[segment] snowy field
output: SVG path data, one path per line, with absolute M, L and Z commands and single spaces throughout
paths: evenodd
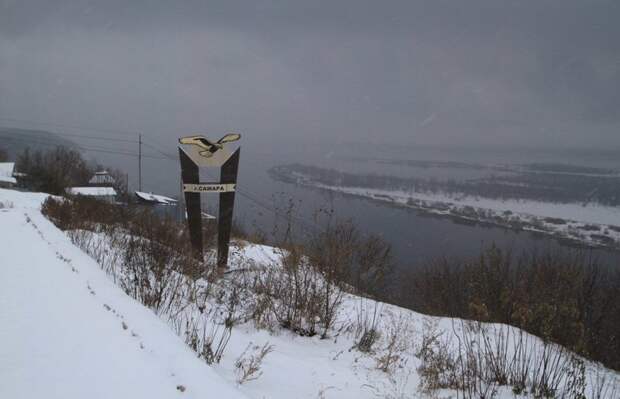
M 501 325 L 486 325 L 454 319 L 432 318 L 404 309 L 345 293 L 336 321 L 326 338 L 300 336 L 280 327 L 259 328 L 251 322 L 235 324 L 220 362 L 210 366 L 186 345 L 190 322 L 201 320 L 198 330 L 212 328 L 208 319 L 200 319 L 204 309 L 187 303 L 173 318 L 170 312 L 156 312 L 143 306 L 123 292 L 103 270 L 117 267 L 109 253 L 98 255 L 99 263 L 73 244 L 67 234 L 59 230 L 40 213 L 40 204 L 46 195 L 21 193 L 0 189 L 0 263 L 0 398 L 238 398 L 396 398 L 457 397 L 451 389 L 427 390 L 424 377 L 431 371 L 424 367 L 433 347 L 442 344 L 446 357 L 463 349 L 462 342 L 485 342 L 504 349 L 509 355 L 515 351 L 517 339 L 528 341 L 533 361 L 545 356 L 549 347 L 536 338 L 517 329 Z M 280 268 L 281 251 L 270 247 L 240 243 L 231 257 L 232 270 L 216 285 L 216 291 L 225 291 L 233 276 Z M 618 374 L 563 352 L 567 359 L 580 361 L 584 368 L 584 388 L 588 398 L 606 380 L 605 398 L 620 398 Z M 357 349 L 360 316 L 376 310 L 377 328 L 381 333 L 374 350 L 364 353 Z M 271 349 L 262 362 L 260 374 L 255 379 L 239 384 L 239 360 L 267 344 Z M 517 397 L 510 386 L 491 386 L 490 390 L 499 398 Z M 564 389 L 571 380 L 565 372 L 557 385 Z M 218 307 L 215 299 L 208 299 L 207 307 Z M 92 243 L 105 239 L 94 234 Z

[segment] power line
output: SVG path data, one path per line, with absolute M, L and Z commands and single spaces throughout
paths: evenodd
M 161 159 L 173 160 L 175 161 L 177 160 L 175 156 L 171 154 L 161 150 L 157 147 L 148 143 L 143 141 L 142 144 L 143 145 L 150 148 L 154 150 L 165 157 Z
M 73 144 L 72 148 L 74 148 L 85 151 L 96 152 L 102 152 L 118 154 L 122 155 L 126 155 L 134 157 L 138 157 L 139 154 L 137 153 L 130 152 L 115 148 L 105 148 L 88 146 L 88 147 L 80 145 Z M 4 137 L 8 140 L 14 140 L 22 142 L 33 143 L 54 147 L 63 146 L 60 144 L 52 140 L 43 137 L 39 137 L 31 139 L 21 138 L 17 138 L 13 136 L 8 136 L 0 132 L 0 137 Z M 168 160 L 168 158 L 143 153 L 141 158 L 145 158 L 161 160 Z M 139 142 L 137 141 L 131 142 L 136 144 Z
M 134 144 L 139 142 L 135 140 L 123 139 L 110 138 L 98 136 L 91 136 L 79 134 L 62 133 L 54 132 L 48 132 L 49 134 L 54 136 L 69 137 L 81 139 L 103 141 L 112 142 L 130 143 Z M 32 133 L 33 136 L 37 136 L 37 138 L 45 138 L 43 134 Z
M 113 154 L 132 156 L 137 156 L 137 154 L 118 150 L 110 148 L 96 148 L 74 145 L 73 147 L 80 150 L 92 152 L 108 153 Z M 26 143 L 34 143 L 40 145 L 54 147 L 59 147 L 60 145 L 52 141 L 47 141 L 38 139 L 34 139 L 16 138 L 12 136 L 5 135 L 0 133 L 0 137 L 4 138 L 11 141 L 18 141 Z
M 59 124 L 47 122 L 34 121 L 0 116 L 0 120 L 15 122 L 32 124 L 35 125 L 48 126 L 64 128 L 75 129 L 87 130 L 95 132 L 109 133 L 126 136 L 128 134 L 136 134 L 135 130 L 134 132 L 130 131 L 113 129 L 104 129 L 95 127 L 91 127 L 75 125 Z
M 138 143 L 138 141 L 125 139 L 119 139 L 102 137 L 92 136 L 86 136 L 78 134 L 61 133 L 53 132 L 49 132 L 57 136 L 74 137 L 82 139 L 96 140 L 112 142 L 133 143 L 133 144 Z
M 142 140 L 142 136 L 140 133 L 138 144 L 139 142 L 138 157 L 138 173 L 139 187 L 139 191 L 142 191 L 142 144 L 143 144 Z

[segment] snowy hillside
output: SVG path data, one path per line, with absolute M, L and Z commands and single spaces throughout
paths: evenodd
M 267 311 L 259 317 L 255 315 L 263 299 L 274 300 L 248 289 L 240 289 L 239 282 L 255 283 L 266 275 L 273 279 L 282 267 L 279 249 L 239 242 L 231 258 L 232 269 L 216 282 L 199 281 L 187 295 L 174 299 L 174 305 L 156 311 L 143 306 L 120 290 L 126 277 L 107 235 L 85 231 L 67 234 L 57 229 L 37 209 L 45 195 L 0 191 L 0 240 L 0 398 L 99 398 L 238 397 L 267 398 L 372 398 L 457 397 L 456 389 L 466 383 L 472 364 L 485 368 L 485 375 L 497 381 L 502 372 L 514 380 L 513 371 L 498 366 L 502 357 L 527 366 L 522 375 L 525 388 L 478 382 L 477 392 L 484 391 L 487 397 L 511 398 L 549 381 L 557 390 L 557 397 L 567 397 L 581 390 L 590 398 L 600 389 L 602 398 L 619 397 L 616 373 L 586 361 L 515 328 L 428 317 L 414 312 L 345 293 L 333 324 L 325 339 L 285 329 Z M 209 335 L 227 343 L 220 360 L 209 366 L 204 359 L 205 341 Z M 219 327 L 218 319 L 225 311 L 235 315 L 229 335 Z M 371 349 L 363 351 L 364 326 L 376 331 Z M 486 347 L 493 362 L 469 357 Z M 243 373 L 253 363 L 260 369 L 244 381 Z M 184 276 L 178 276 L 179 287 L 189 287 Z M 230 310 L 231 297 L 238 308 Z M 195 299 L 205 292 L 203 300 Z
M 36 209 L 43 196 L 0 190 L 0 202 L 12 207 L 0 209 L 0 398 L 169 398 L 176 397 L 199 398 L 212 397 L 241 398 L 246 397 L 195 356 L 171 330 L 149 310 L 130 298 L 111 282 L 92 259 L 77 248 Z

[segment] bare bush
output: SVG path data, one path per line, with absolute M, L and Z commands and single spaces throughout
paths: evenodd
M 80 248 L 95 260 L 100 266 L 112 279 L 116 284 L 122 275 L 122 261 L 123 253 L 120 249 L 125 247 L 125 242 L 128 237 L 119 230 L 111 230 L 104 233 L 99 233 L 86 230 L 71 230 L 66 233 L 73 243 Z
M 450 349 L 450 341 L 443 339 L 443 333 L 438 330 L 437 325 L 433 320 L 427 319 L 424 322 L 420 346 L 416 351 L 416 355 L 421 361 L 418 371 L 420 378 L 420 389 L 424 392 L 429 393 L 442 389 L 450 388 L 455 389 L 459 387 L 457 380 L 457 368 L 456 361 Z
M 568 366 L 571 358 L 567 352 L 563 347 L 550 343 L 544 342 L 541 349 L 534 351 L 533 362 L 531 373 L 530 392 L 537 397 L 552 397 L 559 393 L 560 385 L 567 382 L 568 374 L 570 368 Z
M 324 283 L 319 287 L 323 298 L 322 302 L 321 315 L 323 326 L 322 338 L 326 338 L 329 330 L 332 326 L 339 307 L 341 305 L 347 281 L 349 281 L 355 262 L 355 251 L 357 247 L 358 233 L 355 227 L 349 222 L 333 224 L 329 222 L 326 229 L 316 234 L 311 241 L 308 248 L 310 263 L 321 273 Z
M 480 257 L 462 262 L 438 261 L 425 268 L 410 268 L 410 279 L 404 283 L 402 297 L 398 299 L 400 304 L 427 314 L 475 319 L 481 321 L 504 323 L 521 328 L 544 339 L 560 344 L 584 357 L 598 361 L 611 368 L 620 369 L 620 311 L 620 302 L 616 300 L 620 287 L 620 272 L 602 267 L 587 252 L 571 252 L 525 253 L 520 257 L 512 256 L 511 252 L 492 247 L 481 253 Z
M 390 245 L 378 235 L 371 234 L 365 237 L 360 237 L 355 250 L 356 258 L 356 264 L 353 270 L 353 274 L 352 283 L 361 295 L 368 295 L 375 298 L 380 297 L 386 298 L 388 293 L 387 286 L 388 277 L 392 274 L 394 267 L 392 252 Z
M 563 384 L 562 395 L 564 397 L 578 399 L 587 399 L 585 394 L 587 385 L 585 364 L 584 360 L 576 356 L 572 356 L 569 365 L 567 372 L 567 377 Z
M 59 228 L 63 230 L 70 230 L 81 229 L 93 231 L 99 229 L 107 229 L 121 227 L 128 229 L 131 225 L 140 220 L 146 218 L 153 220 L 153 216 L 146 210 L 141 211 L 136 208 L 116 205 L 105 202 L 91 197 L 79 196 L 70 199 L 64 198 L 57 198 L 49 196 L 42 206 L 42 212 Z
M 589 375 L 588 393 L 587 397 L 591 399 L 610 399 L 620 397 L 620 382 L 616 376 L 610 374 L 604 367 L 599 364 L 595 364 L 593 372 L 592 370 Z
M 384 336 L 385 344 L 384 348 L 376 355 L 376 367 L 381 371 L 389 374 L 393 372 L 395 368 L 403 368 L 406 364 L 406 358 L 405 353 L 409 347 L 408 342 L 412 339 L 411 332 L 408 327 L 408 320 L 401 313 L 397 316 L 391 314 L 389 322 L 385 328 L 382 335 Z
M 387 381 L 377 381 L 376 385 L 366 384 L 363 387 L 370 390 L 375 397 L 385 399 L 401 399 L 418 398 L 416 394 L 411 392 L 409 385 L 410 378 L 413 372 L 410 368 L 397 373 L 391 373 L 387 375 Z
M 271 345 L 267 342 L 261 347 L 257 345 L 253 345 L 251 341 L 244 351 L 235 362 L 235 371 L 237 378 L 237 383 L 241 385 L 249 381 L 258 379 L 264 373 L 261 369 L 262 363 L 268 354 L 273 351 L 273 345 Z
M 492 377 L 491 369 L 486 364 L 490 357 L 486 352 L 487 347 L 484 346 L 486 332 L 480 323 L 461 321 L 459 331 L 453 328 L 453 332 L 458 343 L 458 350 L 456 355 L 457 375 L 457 390 L 462 393 L 464 398 L 478 398 L 483 399 L 495 397 L 497 384 Z
M 357 340 L 356 347 L 358 350 L 364 353 L 371 353 L 376 343 L 381 337 L 381 333 L 379 329 L 379 322 L 383 305 L 382 303 L 375 301 L 370 301 L 365 298 L 360 296 L 356 304 L 356 314 L 357 316 L 355 330 L 355 336 Z
M 303 336 L 312 336 L 316 335 L 319 327 L 324 323 L 322 310 L 324 305 L 324 299 L 321 289 L 324 282 L 320 275 L 311 267 L 307 264 L 307 260 L 303 257 L 297 248 L 291 247 L 282 258 L 282 268 L 273 267 L 259 274 L 256 283 L 256 291 L 261 299 L 280 326 Z
M 183 296 L 187 304 L 187 306 L 177 305 L 178 312 L 168 314 L 170 323 L 177 334 L 184 337 L 187 345 L 193 350 L 208 364 L 220 363 L 231 337 L 233 328 L 240 319 L 239 313 L 239 297 L 234 294 L 225 296 L 226 289 L 220 289 L 214 292 L 213 285 L 202 279 L 194 283 L 191 290 L 185 290 Z
M 207 364 L 219 363 L 227 346 L 232 334 L 232 325 L 215 325 L 210 328 L 208 334 L 207 331 L 206 326 L 203 333 L 202 346 L 199 353 L 202 358 L 204 358 Z
M 420 387 L 423 391 L 428 393 L 443 389 L 451 389 L 464 398 L 490 398 L 496 396 L 500 387 L 510 387 L 514 395 L 530 395 L 536 398 L 569 398 L 582 399 L 588 397 L 614 397 L 606 395 L 612 385 L 607 382 L 608 374 L 601 373 L 588 386 L 586 368 L 584 360 L 560 346 L 547 341 L 543 341 L 524 332 L 507 326 L 485 325 L 478 322 L 461 321 L 453 322 L 451 336 L 442 341 L 432 326 L 427 325 L 423 334 L 422 343 L 417 355 L 421 360 L 421 365 L 418 369 L 421 378 Z

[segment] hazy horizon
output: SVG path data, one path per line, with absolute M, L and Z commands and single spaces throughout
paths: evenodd
M 40 122 L 97 127 L 103 129 L 143 132 L 164 143 L 184 134 L 199 132 L 218 135 L 230 130 L 240 132 L 252 142 L 288 139 L 301 142 L 343 143 L 347 142 L 405 144 L 418 146 L 620 148 L 620 41 L 620 3 L 604 0 L 554 0 L 539 2 L 474 0 L 462 3 L 423 0 L 382 3 L 368 1 L 308 2 L 272 1 L 267 2 L 199 1 L 176 3 L 161 1 L 110 1 L 101 3 L 64 0 L 56 2 L 0 0 L 0 117 Z

